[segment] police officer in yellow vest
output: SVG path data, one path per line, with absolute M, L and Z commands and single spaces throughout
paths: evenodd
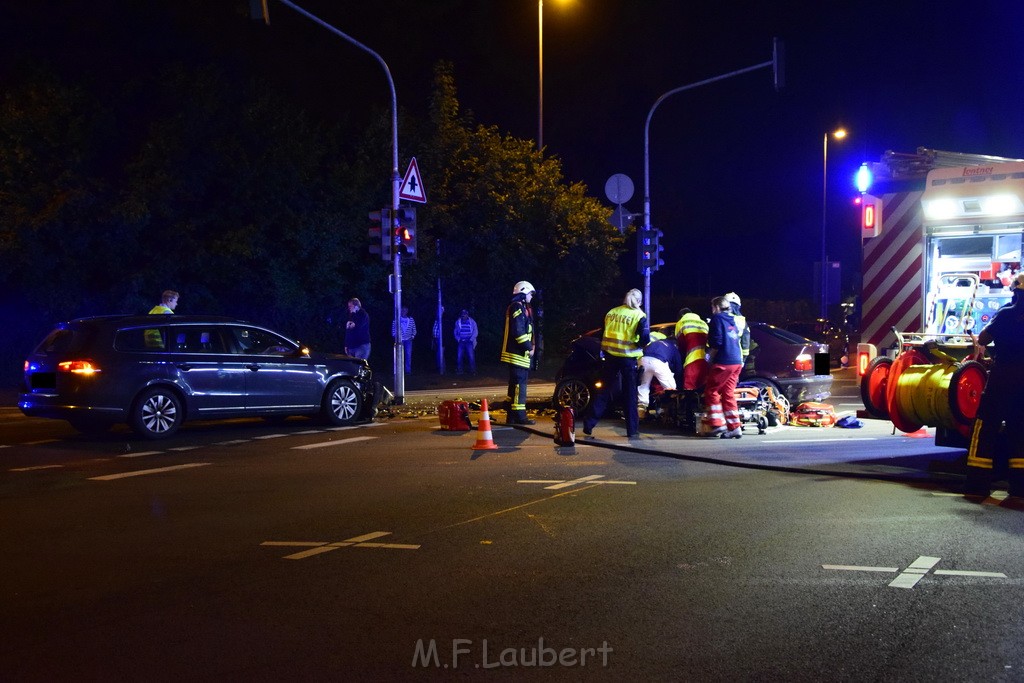
M 591 436 L 593 428 L 605 412 L 611 401 L 613 388 L 620 391 L 628 438 L 639 438 L 639 426 L 637 384 L 637 364 L 650 340 L 649 320 L 641 309 L 642 295 L 638 289 L 631 289 L 626 295 L 622 305 L 612 309 L 605 315 L 601 346 L 604 366 L 604 387 L 595 397 L 588 414 L 584 420 L 584 433 Z

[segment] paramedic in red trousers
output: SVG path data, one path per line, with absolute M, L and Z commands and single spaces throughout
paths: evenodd
M 534 333 L 532 309 L 530 305 L 536 289 L 527 281 L 520 281 L 514 286 L 512 299 L 506 311 L 504 331 L 500 361 L 509 365 L 508 404 L 508 424 L 530 425 L 536 422 L 527 418 L 526 409 L 527 385 L 534 350 L 533 337 Z
M 704 396 L 705 415 L 704 436 L 720 436 L 724 438 L 742 438 L 742 429 L 735 394 L 735 389 L 743 364 L 739 330 L 726 297 L 722 296 L 712 300 L 712 316 L 709 323 L 708 350 L 710 366 Z
M 611 390 L 621 382 L 622 407 L 626 423 L 627 438 L 639 438 L 638 394 L 636 389 L 638 362 L 650 340 L 649 321 L 641 308 L 642 294 L 638 289 L 631 289 L 626 295 L 622 305 L 612 309 L 605 316 L 602 337 L 601 351 L 604 359 L 604 388 L 596 395 L 584 422 L 584 433 L 590 436 L 595 425 L 603 415 L 611 402 Z
M 1024 399 L 1021 388 L 1024 384 L 1024 273 L 1019 273 L 1013 282 L 1013 297 L 1010 304 L 999 309 L 976 339 L 976 350 L 980 356 L 987 345 L 994 342 L 993 361 L 980 402 L 968 451 L 967 495 L 987 495 L 991 492 L 992 479 L 999 478 L 996 468 L 1005 469 L 1009 496 L 1024 497 Z
M 656 379 L 665 391 L 675 391 L 677 387 L 676 377 L 680 375 L 683 368 L 680 354 L 675 341 L 665 338 L 659 333 L 652 333 L 651 340 L 644 349 L 640 362 L 641 378 L 637 393 L 639 408 L 646 410 L 649 404 L 652 379 Z

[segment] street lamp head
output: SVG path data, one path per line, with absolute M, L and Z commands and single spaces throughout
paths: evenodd
M 847 136 L 847 132 L 844 128 L 840 128 L 835 130 L 832 134 L 833 138 L 839 140 L 844 138 Z

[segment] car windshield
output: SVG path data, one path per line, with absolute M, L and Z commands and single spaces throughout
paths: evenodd
M 794 344 L 804 344 L 804 345 L 813 343 L 811 340 L 789 331 L 769 325 L 765 325 L 762 329 L 773 336 L 787 343 Z

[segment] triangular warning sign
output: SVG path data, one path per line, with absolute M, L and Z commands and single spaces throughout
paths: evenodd
M 415 157 L 413 157 L 403 179 L 399 195 L 400 199 L 403 199 L 415 202 L 426 203 L 425 192 Z

